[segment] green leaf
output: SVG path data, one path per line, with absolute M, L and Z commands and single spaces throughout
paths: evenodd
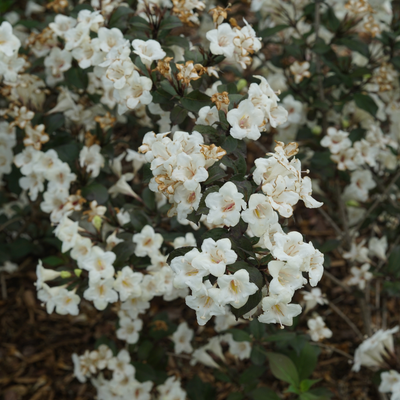
M 295 364 L 299 373 L 299 379 L 303 380 L 309 377 L 317 366 L 318 358 L 320 353 L 320 349 L 316 346 L 311 345 L 309 342 L 306 342 L 298 355 L 292 352 L 291 357 Z
M 227 333 L 231 333 L 234 340 L 238 342 L 244 342 L 242 341 L 252 342 L 252 340 L 249 334 L 245 331 L 240 329 L 232 328 L 226 331 Z
M 42 260 L 43 264 L 46 264 L 52 267 L 56 267 L 61 265 L 64 264 L 64 260 L 61 258 L 54 256 L 50 256 L 43 259 Z
M 12 5 L 14 2 L 14 0 L 2 0 L 2 2 L 0 4 L 0 14 L 2 14 L 8 11 L 8 10 Z
M 262 296 L 261 289 L 254 294 L 250 296 L 246 304 L 242 307 L 238 309 L 235 308 L 231 306 L 231 312 L 236 316 L 234 317 L 239 318 L 250 311 L 258 305 L 262 299 Z
M 221 147 L 228 153 L 226 154 L 230 154 L 235 151 L 238 145 L 238 139 L 233 138 L 232 136 L 228 135 L 225 140 Z
M 184 256 L 187 252 L 191 251 L 191 250 L 196 247 L 192 247 L 186 246 L 187 247 L 183 247 L 176 249 L 174 249 L 169 255 L 167 261 L 168 264 L 170 264 L 173 259 L 179 256 Z
M 250 333 L 252 334 L 254 338 L 258 340 L 262 339 L 265 333 L 266 325 L 258 321 L 258 319 L 254 318 L 249 324 Z
M 100 184 L 96 182 L 94 182 L 89 185 L 84 187 L 82 190 L 82 196 L 87 199 L 86 200 L 90 202 L 91 201 L 96 200 L 98 204 L 103 204 L 107 202 L 108 198 L 109 197 L 107 188 Z
M 243 394 L 239 393 L 240 392 L 237 392 L 229 394 L 229 396 L 225 399 L 228 400 L 243 400 L 244 398 Z
M 378 107 L 375 102 L 370 96 L 359 93 L 355 93 L 354 98 L 355 102 L 358 107 L 366 111 L 372 115 L 373 116 L 375 116 L 378 110 Z
M 142 197 L 145 205 L 149 210 L 153 211 L 157 208 L 156 207 L 155 193 L 152 191 L 147 187 L 143 190 L 142 195 Z
M 255 381 L 256 380 L 264 373 L 265 369 L 265 367 L 255 366 L 253 365 L 249 367 L 240 375 L 239 379 L 239 383 L 242 384 L 248 384 Z
M 296 338 L 296 334 L 293 332 L 279 332 L 281 333 L 266 336 L 265 339 L 266 341 L 271 342 L 290 341 L 294 340 Z
M 209 175 L 208 179 L 203 183 L 206 185 L 210 184 L 223 178 L 227 175 L 225 171 L 220 167 L 220 163 L 216 163 L 207 170 L 207 171 Z
M 182 26 L 182 23 L 180 19 L 176 16 L 170 16 L 166 18 L 165 18 L 161 21 L 160 28 L 160 30 L 171 30 L 178 27 Z
M 266 356 L 264 348 L 260 345 L 259 346 L 258 344 L 253 346 L 251 352 L 250 359 L 253 364 L 258 365 L 260 366 L 264 364 L 266 359 Z
M 116 259 L 113 265 L 117 268 L 121 268 L 127 265 L 129 258 L 133 255 L 135 250 L 135 246 L 133 242 L 129 242 L 125 241 L 124 242 L 118 243 L 112 250 L 116 255 Z
M 295 365 L 292 360 L 288 357 L 282 354 L 278 353 L 268 352 L 267 357 L 270 363 L 271 372 L 276 378 L 288 383 L 298 388 L 299 382 L 299 376 Z
M 9 249 L 11 255 L 11 259 L 15 260 L 18 259 L 25 257 L 34 251 L 36 246 L 34 245 L 32 241 L 25 238 L 18 238 L 13 242 L 8 245 L 8 249 Z
M 65 124 L 65 120 L 64 115 L 63 113 L 57 113 L 46 116 L 44 119 L 44 123 L 46 128 L 45 130 L 47 134 L 51 134 L 60 128 Z
M 271 28 L 267 28 L 261 31 L 260 34 L 261 38 L 265 38 L 273 35 L 289 27 L 287 26 L 289 25 L 280 24 L 282 25 L 276 25 L 276 26 Z
M 188 40 L 184 37 L 178 36 L 174 36 L 170 35 L 166 37 L 164 41 L 165 46 L 173 46 L 175 45 L 185 49 L 187 49 L 189 48 L 189 44 Z
M 122 30 L 126 29 L 128 24 L 127 19 L 129 15 L 133 13 L 133 10 L 127 7 L 118 7 L 111 15 L 108 23 L 108 27 L 109 29 L 114 28 L 114 27 L 119 29 Z
M 85 90 L 87 88 L 88 82 L 88 76 L 86 72 L 82 69 L 80 68 L 70 68 L 69 70 L 64 73 L 65 79 L 69 87 Z
M 397 57 L 394 57 L 389 61 L 394 65 L 395 69 L 400 70 L 400 56 L 395 56 Z
M 305 393 L 300 394 L 300 400 L 329 400 L 332 396 L 332 394 L 328 389 L 324 388 L 317 388 Z
M 181 103 L 183 107 L 189 111 L 191 111 L 196 113 L 200 110 L 199 109 L 205 106 L 210 106 L 212 105 L 211 98 L 205 94 L 197 90 L 195 90 L 190 93 L 181 99 Z
M 368 45 L 358 40 L 347 38 L 343 38 L 339 40 L 334 44 L 338 44 L 343 45 L 349 48 L 350 50 L 358 52 L 364 56 L 368 58 L 369 56 L 369 52 Z
M 300 390 L 303 392 L 307 392 L 313 385 L 321 380 L 321 379 L 305 379 L 301 381 L 300 386 Z
M 186 391 L 188 396 L 190 400 L 206 400 L 215 399 L 216 397 L 215 389 L 208 383 L 204 382 L 196 375 L 193 379 L 189 381 L 186 387 Z
M 135 368 L 136 372 L 135 373 L 135 380 L 136 378 L 139 382 L 154 381 L 156 378 L 156 372 L 154 368 L 148 364 L 143 363 L 139 362 L 132 362 L 132 364 Z
M 388 260 L 387 266 L 385 267 L 385 271 L 389 274 L 395 276 L 396 278 L 400 278 L 400 246 L 396 246 L 391 253 Z
M 76 142 L 75 141 L 70 143 L 55 147 L 54 149 L 57 153 L 61 161 L 68 163 L 71 168 L 74 169 L 75 163 L 78 158 L 79 160 L 80 145 Z
M 135 28 L 142 30 L 150 30 L 150 26 L 148 22 L 144 18 L 137 16 L 133 16 L 135 17 L 130 18 L 129 22 L 129 26 Z
M 250 265 L 247 263 L 243 261 L 236 261 L 236 262 L 227 266 L 228 271 L 232 273 L 234 273 L 239 270 L 244 269 L 249 273 L 249 277 L 250 281 L 251 282 L 255 283 L 260 289 L 264 286 L 264 281 L 262 273 L 255 267 Z
M 272 389 L 265 387 L 259 387 L 252 391 L 250 394 L 252 400 L 281 400 L 281 399 Z
M 184 121 L 188 114 L 188 111 L 185 109 L 179 106 L 177 106 L 173 108 L 170 115 L 171 123 L 174 125 L 178 125 L 182 123 Z
M 173 96 L 176 96 L 177 94 L 176 90 L 174 88 L 171 83 L 167 80 L 162 80 L 160 84 L 161 88 Z
M 205 125 L 195 125 L 193 129 L 193 131 L 196 131 L 202 134 L 209 135 L 217 135 L 217 130 L 211 126 Z

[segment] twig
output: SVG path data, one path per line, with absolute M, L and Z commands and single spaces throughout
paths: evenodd
M 336 181 L 336 191 L 337 199 L 339 207 L 339 212 L 343 228 L 344 234 L 345 244 L 344 242 L 343 246 L 345 249 L 349 249 L 352 241 L 349 232 L 348 220 L 346 214 L 346 212 L 342 199 L 339 183 L 340 182 Z
M 329 301 L 328 305 L 331 309 L 339 315 L 351 328 L 357 335 L 362 341 L 364 338 L 363 334 L 361 332 L 353 322 L 337 307 L 332 303 L 330 302 Z
M 400 177 L 400 169 L 399 169 L 388 185 L 384 192 L 379 196 L 368 210 L 362 219 L 357 225 L 354 229 L 354 231 L 353 236 L 357 233 L 365 221 L 375 208 L 383 201 L 390 191 L 392 187 Z
M 179 358 L 188 359 L 186 360 L 191 360 L 192 358 L 192 357 L 181 354 L 177 354 L 170 352 L 166 352 L 167 355 Z
M 0 273 L 1 277 L 1 289 L 3 301 L 7 299 L 7 290 L 5 276 L 4 272 L 2 272 Z
M 22 217 L 16 217 L 14 218 L 9 220 L 4 223 L 0 226 L 0 233 L 3 230 L 9 225 L 22 219 Z
M 317 342 L 315 342 L 310 344 L 330 350 L 342 355 L 343 356 L 351 360 L 353 360 L 353 357 L 349 354 L 341 350 L 336 348 L 336 347 L 324 344 Z
M 318 212 L 329 222 L 332 227 L 336 232 L 338 234 L 340 238 L 343 236 L 343 232 L 333 220 L 326 211 L 321 208 L 317 208 Z
M 331 280 L 343 289 L 348 293 L 352 293 L 352 290 L 346 285 L 338 279 L 332 274 L 326 270 L 324 272 L 324 276 Z

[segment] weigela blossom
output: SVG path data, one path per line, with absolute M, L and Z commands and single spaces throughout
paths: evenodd
M 10 23 L 4 20 L 0 26 L 0 52 L 5 54 L 6 56 L 10 57 L 20 48 L 21 44 L 20 40 L 13 34 L 13 29 Z
M 310 318 L 307 322 L 307 323 L 309 330 L 308 332 L 311 337 L 312 341 L 319 341 L 325 338 L 329 338 L 332 337 L 332 331 L 328 328 L 326 327 L 325 323 L 321 317 L 319 316 L 314 317 L 316 318 Z
M 140 319 L 131 320 L 130 318 L 120 318 L 119 323 L 119 328 L 116 332 L 118 339 L 126 341 L 129 344 L 136 344 L 139 339 L 139 334 L 142 329 L 143 325 L 143 321 Z
M 310 63 L 306 61 L 302 62 L 295 61 L 290 67 L 290 71 L 294 76 L 295 83 L 298 84 L 305 78 L 309 78 L 312 74 L 309 72 L 310 64 Z
M 118 271 L 116 279 L 114 283 L 114 288 L 119 294 L 121 301 L 126 301 L 130 297 L 140 297 L 141 293 L 141 289 L 140 284 L 143 278 L 143 274 L 137 272 L 133 272 L 129 266 L 125 266 L 121 271 Z
M 189 354 L 193 352 L 193 349 L 190 342 L 193 338 L 194 334 L 193 330 L 189 328 L 186 322 L 179 323 L 177 330 L 173 334 L 171 338 L 174 343 L 174 349 L 176 354 L 187 353 Z
M 218 283 L 219 289 L 214 288 L 209 290 L 210 296 L 217 302 L 221 304 L 229 304 L 235 308 L 239 308 L 246 304 L 248 298 L 258 290 L 258 286 L 250 281 L 249 273 L 244 269 L 240 269 L 232 275 L 223 275 L 219 277 L 217 281 Z
M 389 392 L 398 393 L 398 389 L 400 389 L 400 375 L 397 371 L 393 370 L 389 370 L 391 371 L 386 371 L 382 372 L 380 376 L 381 378 L 381 382 L 379 386 L 379 391 L 382 393 L 387 393 Z
M 354 364 L 351 370 L 358 372 L 362 366 L 374 368 L 380 368 L 385 367 L 385 359 L 390 357 L 394 351 L 393 334 L 399 332 L 399 325 L 389 330 L 379 330 L 369 338 L 363 341 L 360 346 L 356 350 L 354 356 Z
M 231 182 L 227 182 L 220 188 L 218 192 L 208 194 L 205 200 L 206 205 L 210 210 L 207 216 L 207 222 L 217 225 L 236 226 L 239 222 L 241 209 L 245 210 L 248 207 L 243 199 L 243 194 L 239 193 L 235 184 Z
M 373 278 L 373 274 L 369 271 L 370 267 L 370 264 L 366 263 L 359 268 L 355 266 L 351 267 L 350 271 L 352 274 L 351 278 L 346 282 L 350 285 L 358 285 L 359 289 L 361 290 L 365 289 L 366 285 L 366 282 L 372 279 Z
M 290 300 L 290 296 L 286 297 L 280 297 L 268 296 L 263 298 L 262 303 L 263 314 L 258 317 L 258 320 L 263 323 L 278 323 L 282 326 L 285 325 L 292 326 L 293 322 L 293 318 L 297 316 L 301 313 L 302 309 L 300 305 L 296 304 L 289 304 Z
M 113 303 L 118 301 L 118 296 L 117 292 L 113 288 L 114 284 L 114 280 L 112 277 L 105 279 L 98 278 L 96 279 L 91 279 L 89 282 L 89 288 L 83 293 L 83 297 L 87 300 L 93 301 L 95 307 L 99 310 L 104 310 L 109 303 Z
M 150 256 L 159 250 L 163 242 L 163 238 L 161 234 L 155 233 L 154 229 L 150 226 L 146 225 L 141 232 L 134 235 L 132 240 L 136 244 L 135 253 L 136 256 L 141 257 L 148 255 Z
M 138 39 L 132 41 L 133 52 L 139 56 L 144 65 L 150 68 L 151 62 L 163 59 L 167 56 L 164 50 L 162 50 L 160 43 L 155 40 L 150 39 L 150 40 L 145 41 Z
M 84 146 L 81 151 L 79 156 L 80 166 L 82 167 L 86 167 L 86 170 L 90 173 L 92 177 L 96 177 L 100 174 L 100 170 L 104 165 L 104 161 L 105 163 L 104 157 L 100 154 L 101 148 L 99 145 L 95 144 L 89 147 Z

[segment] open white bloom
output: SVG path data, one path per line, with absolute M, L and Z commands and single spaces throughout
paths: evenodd
M 187 322 L 182 322 L 178 327 L 176 331 L 172 334 L 172 340 L 174 343 L 175 354 L 181 354 L 182 352 L 190 354 L 194 351 L 190 343 L 193 338 L 194 334 L 193 330 L 188 328 Z
M 292 297 L 295 291 L 296 290 L 304 286 L 307 281 L 303 276 L 300 270 L 298 265 L 288 264 L 284 262 L 280 261 L 269 261 L 268 268 L 269 272 L 273 278 L 270 283 L 269 290 L 271 295 L 278 297 Z
M 116 331 L 117 337 L 118 339 L 126 341 L 129 344 L 136 344 L 139 339 L 139 333 L 142 329 L 143 325 L 143 321 L 141 319 L 137 319 L 133 320 L 129 318 L 121 318 L 119 321 L 120 328 Z
M 14 53 L 17 52 L 21 45 L 20 41 L 13 33 L 13 29 L 10 23 L 4 20 L 0 26 L 0 53 L 2 53 L 9 57 L 13 56 Z
M 204 325 L 210 320 L 212 316 L 217 315 L 224 315 L 225 311 L 224 307 L 215 302 L 210 296 L 209 291 L 212 287 L 211 282 L 207 280 L 196 288 L 191 295 L 186 297 L 186 304 L 191 308 L 196 311 L 197 321 L 199 325 Z
M 332 154 L 337 154 L 351 147 L 352 143 L 348 137 L 349 133 L 337 129 L 333 127 L 329 127 L 327 130 L 327 134 L 321 141 L 321 146 L 328 147 Z
M 162 385 L 157 386 L 157 389 L 160 394 L 159 399 L 168 400 L 185 400 L 187 397 L 186 392 L 181 388 L 181 384 L 180 379 L 174 376 L 170 376 Z
M 347 259 L 350 261 L 356 261 L 362 263 L 366 263 L 371 261 L 368 257 L 368 250 L 364 245 L 366 241 L 364 238 L 362 241 L 357 244 L 354 240 L 351 244 L 351 247 L 349 251 L 343 254 L 343 258 Z
M 89 288 L 83 293 L 83 297 L 87 300 L 93 301 L 95 307 L 100 311 L 105 309 L 109 303 L 113 303 L 118 301 L 118 294 L 113 288 L 114 283 L 114 279 L 112 277 L 104 280 L 100 278 L 95 280 L 93 279 L 89 280 Z
M 323 297 L 322 293 L 320 288 L 312 288 L 310 292 L 304 291 L 300 291 L 303 295 L 303 299 L 306 303 L 306 307 L 305 312 L 306 313 L 313 308 L 318 304 L 323 305 L 328 303 L 328 300 Z
M 351 173 L 351 184 L 346 187 L 343 193 L 343 197 L 345 201 L 350 200 L 355 200 L 363 202 L 367 201 L 369 196 L 368 191 L 376 187 L 376 184 L 373 178 L 372 174 L 370 170 L 360 170 L 355 171 Z
M 36 268 L 36 272 L 37 280 L 35 284 L 37 290 L 41 289 L 43 286 L 44 282 L 45 282 L 56 279 L 57 278 L 61 275 L 61 272 L 50 269 L 46 269 L 44 268 L 41 260 L 39 260 Z
M 210 210 L 207 216 L 207 222 L 212 224 L 219 225 L 234 226 L 238 224 L 240 219 L 240 213 L 242 209 L 245 210 L 247 206 L 243 198 L 243 194 L 239 193 L 235 184 L 231 182 L 227 182 L 215 193 L 210 193 L 205 200 L 206 205 Z
M 219 289 L 215 288 L 209 290 L 210 296 L 217 302 L 224 305 L 228 303 L 235 308 L 239 308 L 246 304 L 248 297 L 257 292 L 258 288 L 256 284 L 250 282 L 250 277 L 248 271 L 244 269 L 240 269 L 232 275 L 223 275 L 219 277 L 217 281 L 218 283 Z
M 379 391 L 382 393 L 395 392 L 395 386 L 399 388 L 400 390 L 400 375 L 397 371 L 393 370 L 389 370 L 391 371 L 386 371 L 381 373 L 381 382 L 379 387 Z
M 223 23 L 216 29 L 211 30 L 206 33 L 206 37 L 210 42 L 210 50 L 212 54 L 219 55 L 223 55 L 228 58 L 233 56 L 235 48 L 233 41 L 235 33 L 229 23 Z
M 196 247 L 197 245 L 197 243 L 193 233 L 189 232 L 184 236 L 178 237 L 174 239 L 173 244 L 174 249 L 191 246 Z
M 353 266 L 350 270 L 352 274 L 351 278 L 346 282 L 350 285 L 358 285 L 359 289 L 361 290 L 365 289 L 366 283 L 368 281 L 372 279 L 373 278 L 373 274 L 369 272 L 370 266 L 370 264 L 366 263 L 359 267 Z
M 74 291 L 69 291 L 65 288 L 61 288 L 57 293 L 54 298 L 54 302 L 56 307 L 56 312 L 61 315 L 68 315 L 66 314 L 74 315 L 78 315 L 79 313 L 78 305 L 81 299 Z
M 394 351 L 393 334 L 399 332 L 399 325 L 389 330 L 379 330 L 369 338 L 363 341 L 360 346 L 356 349 L 354 357 L 354 364 L 351 370 L 358 372 L 362 366 L 374 368 L 385 368 L 385 358 L 388 358 Z
M 134 235 L 132 239 L 136 246 L 135 251 L 135 255 L 139 257 L 143 257 L 147 255 L 151 256 L 158 251 L 161 247 L 163 240 L 162 234 L 155 233 L 154 229 L 150 225 L 146 225 L 141 232 Z
M 264 116 L 263 112 L 259 109 L 255 107 L 251 100 L 248 99 L 241 101 L 238 107 L 233 109 L 228 112 L 227 116 L 227 120 L 231 126 L 230 135 L 235 138 L 240 140 L 246 138 L 256 140 L 261 136 L 260 128 L 264 125 Z
M 132 41 L 133 52 L 139 56 L 144 65 L 149 67 L 153 61 L 160 60 L 166 57 L 166 54 L 164 50 L 162 50 L 160 43 L 157 41 L 152 39 L 145 41 L 138 39 Z
M 309 329 L 308 333 L 313 341 L 318 341 L 323 339 L 332 337 L 332 331 L 328 328 L 326 327 L 325 323 L 321 317 L 319 316 L 314 317 L 316 318 L 310 318 L 307 322 Z
M 224 334 L 224 339 L 228 342 L 229 346 L 229 352 L 240 360 L 242 360 L 250 358 L 251 350 L 252 350 L 250 342 L 245 341 L 241 341 L 239 342 L 234 340 L 232 334 L 226 334 L 225 336 Z
M 59 37 L 64 38 L 66 32 L 75 27 L 76 23 L 77 23 L 76 19 L 61 14 L 57 14 L 55 17 L 54 22 L 49 23 L 49 28 L 53 30 Z
M 174 281 L 174 285 L 177 289 L 181 289 L 187 287 L 194 289 L 202 285 L 203 277 L 208 275 L 210 272 L 208 268 L 204 268 L 201 262 L 196 264 L 196 266 L 193 265 L 193 261 L 198 258 L 201 253 L 195 248 L 188 252 L 183 256 L 179 256 L 174 258 L 171 262 L 171 268 L 175 274 Z
M 244 221 L 248 223 L 251 230 L 253 234 L 260 237 L 268 231 L 268 227 L 278 222 L 278 215 L 273 209 L 268 199 L 265 195 L 256 193 L 251 195 L 249 199 L 248 209 L 242 211 L 241 216 Z
M 101 278 L 105 279 L 113 277 L 115 271 L 113 265 L 116 258 L 115 253 L 107 251 L 107 253 L 98 246 L 93 246 L 90 253 L 83 263 L 83 268 L 89 271 L 89 276 L 90 280 L 96 280 Z
M 125 266 L 121 271 L 118 271 L 116 279 L 114 283 L 114 289 L 119 293 L 121 301 L 126 301 L 130 297 L 139 297 L 141 294 L 141 289 L 140 284 L 143 278 L 143 274 L 139 272 L 134 272 L 129 266 Z
M 195 257 L 192 261 L 193 267 L 199 270 L 205 270 L 215 276 L 219 277 L 225 274 L 226 266 L 234 263 L 237 259 L 237 255 L 231 248 L 232 245 L 230 240 L 226 238 L 215 241 L 211 238 L 206 238 L 203 242 L 201 247 L 202 251 L 201 255 Z
M 94 178 L 98 176 L 100 172 L 100 169 L 104 166 L 105 158 L 100 154 L 101 148 L 99 145 L 95 144 L 89 147 L 84 146 L 81 151 L 79 155 L 80 167 L 86 167 L 86 170 L 92 175 L 90 176 Z
M 285 325 L 292 326 L 293 322 L 293 318 L 297 316 L 301 313 L 302 309 L 300 305 L 296 304 L 289 304 L 291 297 L 282 297 L 268 296 L 263 298 L 262 303 L 263 314 L 258 317 L 258 320 L 263 323 L 278 323 L 282 326 Z
M 373 237 L 371 238 L 368 243 L 369 254 L 377 257 L 384 261 L 385 259 L 386 261 L 386 254 L 388 246 L 387 238 L 388 237 L 384 236 L 380 239 Z
M 113 47 L 120 46 L 126 43 L 128 41 L 123 38 L 123 33 L 117 28 L 113 28 L 109 29 L 104 27 L 98 28 L 98 37 L 100 41 L 100 49 L 106 53 L 108 53 Z
M 197 349 L 193 352 L 191 362 L 190 360 L 190 365 L 194 365 L 198 362 L 199 362 L 209 367 L 219 369 L 220 367 L 208 353 L 204 347 L 202 347 Z
M 112 358 L 108 361 L 107 368 L 113 371 L 113 380 L 120 382 L 126 378 L 131 379 L 129 378 L 134 378 L 135 373 L 135 369 L 131 363 L 131 359 L 130 355 L 128 351 L 124 349 L 119 351 L 117 356 Z
M 216 123 L 220 121 L 219 120 L 218 110 L 216 106 L 211 107 L 209 106 L 205 106 L 200 109 L 198 113 L 199 115 L 198 119 L 196 120 L 196 124 L 203 125 L 216 126 Z

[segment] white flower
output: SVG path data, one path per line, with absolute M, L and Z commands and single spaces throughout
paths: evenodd
M 211 107 L 209 106 L 205 106 L 200 109 L 198 113 L 199 115 L 198 119 L 196 120 L 196 124 L 203 125 L 216 126 L 216 123 L 220 121 L 219 120 L 218 110 L 216 106 Z
M 121 310 L 124 310 L 128 314 L 130 318 L 135 319 L 139 316 L 137 315 L 144 313 L 149 307 L 150 309 L 150 303 L 146 300 L 141 297 L 131 297 L 121 304 Z
M 226 238 L 215 241 L 211 238 L 208 238 L 203 241 L 201 249 L 202 249 L 202 254 L 192 260 L 193 266 L 199 270 L 203 269 L 215 276 L 218 277 L 222 276 L 225 272 L 226 266 L 234 263 L 237 259 L 237 255 L 231 248 L 232 245 L 230 240 Z
M 360 290 L 364 290 L 366 285 L 366 282 L 372 279 L 373 275 L 370 271 L 369 273 L 370 265 L 371 264 L 365 263 L 359 268 L 355 266 L 353 266 L 350 270 L 352 274 L 352 277 L 346 282 L 350 285 L 358 285 L 358 286 Z
M 227 120 L 231 126 L 230 135 L 235 138 L 240 140 L 246 138 L 256 140 L 261 136 L 260 127 L 264 126 L 264 115 L 262 111 L 254 106 L 251 100 L 247 99 L 240 102 L 239 107 L 233 109 L 228 112 L 227 116 Z
M 89 276 L 90 280 L 96 280 L 100 278 L 106 279 L 114 276 L 115 271 L 113 265 L 116 258 L 115 253 L 107 251 L 107 253 L 98 246 L 93 246 L 89 255 L 82 264 L 83 264 L 83 268 L 89 271 Z
M 95 144 L 89 147 L 84 146 L 81 151 L 79 155 L 79 160 L 81 168 L 86 167 L 86 170 L 92 175 L 90 176 L 94 178 L 98 176 L 100 172 L 100 170 L 104 165 L 104 161 L 105 163 L 104 157 L 100 154 L 101 148 L 99 145 Z
M 127 42 L 123 37 L 123 33 L 117 28 L 108 29 L 104 27 L 98 28 L 98 37 L 100 41 L 100 49 L 107 53 L 114 47 L 122 45 Z
M 365 239 L 363 240 L 357 244 L 353 241 L 351 245 L 350 251 L 346 252 L 343 254 L 343 258 L 347 259 L 350 261 L 356 261 L 362 263 L 366 263 L 371 261 L 368 257 L 368 250 L 364 245 L 366 241 Z
M 69 291 L 62 287 L 54 298 L 54 302 L 56 307 L 56 312 L 61 315 L 68 315 L 66 314 L 74 315 L 78 315 L 79 313 L 78 305 L 81 299 L 74 291 Z
M 172 334 L 172 340 L 174 343 L 175 354 L 187 353 L 189 354 L 193 352 L 193 349 L 190 342 L 193 338 L 194 334 L 193 330 L 188 328 L 187 322 L 182 322 L 178 327 L 176 331 Z
M 189 232 L 184 236 L 175 238 L 173 244 L 174 249 L 191 246 L 196 247 L 197 245 L 197 243 L 193 233 Z
M 143 325 L 143 321 L 140 319 L 131 320 L 130 318 L 121 318 L 119 321 L 120 328 L 116 331 L 117 338 L 121 340 L 125 340 L 129 344 L 136 344 L 139 339 L 139 333 L 142 329 Z
M 163 384 L 156 387 L 160 395 L 157 399 L 170 400 L 185 400 L 187 397 L 186 393 L 181 387 L 181 383 L 180 379 L 174 376 L 170 376 Z
M 150 68 L 151 62 L 158 60 L 163 59 L 167 56 L 164 50 L 163 51 L 159 42 L 155 40 L 149 40 L 145 41 L 138 39 L 132 40 L 132 46 L 134 50 L 133 52 L 139 56 L 144 65 Z
M 139 297 L 141 294 L 141 289 L 140 284 L 143 278 L 143 274 L 139 272 L 133 272 L 129 266 L 127 266 L 117 273 L 116 279 L 114 283 L 114 289 L 119 293 L 121 301 L 126 301 L 130 297 Z
M 382 393 L 394 392 L 393 388 L 395 387 L 393 386 L 400 384 L 400 375 L 397 371 L 393 370 L 389 370 L 391 371 L 385 371 L 381 373 L 381 382 L 379 387 L 379 391 Z
M 324 147 L 328 147 L 332 154 L 337 154 L 351 147 L 352 143 L 348 137 L 349 133 L 337 129 L 333 127 L 329 127 L 327 130 L 327 135 L 322 139 L 320 144 Z
M 263 323 L 278 323 L 282 326 L 283 325 L 292 326 L 293 322 L 293 318 L 297 316 L 301 313 L 302 309 L 300 305 L 296 304 L 289 304 L 290 298 L 268 296 L 263 298 L 262 303 L 262 308 L 264 312 L 258 318 L 259 321 Z
M 306 303 L 306 308 L 305 313 L 312 309 L 313 308 L 318 304 L 323 305 L 328 303 L 328 300 L 324 298 L 322 294 L 321 289 L 317 288 L 312 288 L 310 292 L 304 291 L 300 291 L 303 295 L 303 299 Z
M 373 335 L 362 343 L 356 350 L 354 356 L 354 364 L 352 370 L 358 372 L 362 366 L 377 368 L 385 368 L 385 358 L 390 358 L 391 354 L 394 353 L 393 334 L 399 332 L 399 326 L 397 326 L 387 331 L 379 330 Z
M 13 34 L 13 30 L 11 25 L 8 21 L 4 21 L 0 26 L 0 53 L 4 53 L 6 56 L 10 57 L 16 52 L 17 52 L 21 44 L 20 40 Z
M 150 225 L 146 225 L 141 232 L 134 235 L 132 239 L 136 246 L 135 251 L 135 255 L 139 257 L 143 257 L 147 255 L 150 256 L 152 255 L 160 249 L 163 241 L 163 238 L 161 234 L 155 233 L 154 229 Z
M 238 224 L 240 217 L 240 211 L 246 209 L 246 204 L 243 198 L 243 194 L 239 193 L 235 184 L 231 182 L 227 182 L 221 187 L 217 193 L 210 193 L 205 200 L 206 205 L 210 210 L 207 216 L 207 222 L 212 224 L 219 225 L 234 226 Z
M 248 209 L 242 211 L 241 216 L 244 221 L 248 223 L 251 230 L 253 234 L 260 237 L 268 231 L 268 227 L 278 222 L 278 216 L 273 209 L 266 196 L 262 194 L 252 194 L 249 199 Z
M 211 298 L 208 292 L 208 290 L 212 287 L 211 283 L 207 280 L 193 291 L 192 295 L 186 297 L 186 304 L 191 308 L 196 311 L 197 321 L 199 325 L 204 325 L 210 320 L 213 315 L 225 315 L 225 309 Z
M 199 348 L 194 351 L 192 355 L 192 358 L 190 362 L 191 365 L 195 365 L 198 361 L 205 365 L 212 368 L 216 368 L 219 369 L 220 367 L 214 360 L 206 351 L 207 350 L 203 348 Z
M 310 318 L 307 322 L 309 329 L 308 333 L 310 334 L 312 340 L 314 341 L 318 341 L 323 339 L 332 337 L 332 331 L 328 328 L 326 327 L 325 323 L 321 317 L 319 316 L 314 317 L 316 318 Z
M 363 202 L 368 201 L 368 191 L 376 187 L 376 184 L 373 178 L 372 174 L 370 170 L 357 170 L 351 173 L 351 184 L 345 188 L 343 193 L 343 197 L 345 201 L 350 200 L 357 200 Z
M 81 269 L 87 257 L 90 255 L 91 249 L 93 245 L 92 241 L 88 238 L 80 237 L 75 243 L 72 249 L 70 254 L 71 258 L 77 260 L 78 264 L 78 265 Z
M 112 358 L 108 361 L 107 368 L 113 371 L 113 380 L 120 382 L 127 378 L 134 378 L 135 369 L 131 363 L 131 359 L 128 351 L 124 349 L 119 351 L 118 356 Z
M 370 255 L 375 256 L 379 258 L 384 261 L 386 260 L 386 253 L 388 246 L 387 238 L 388 237 L 384 236 L 380 239 L 376 238 L 377 237 L 372 237 L 369 241 L 368 246 Z
M 68 32 L 70 29 L 74 28 L 77 22 L 74 18 L 66 16 L 61 14 L 57 14 L 55 17 L 54 22 L 49 23 L 49 28 L 53 30 L 58 36 L 63 38 L 66 32 Z
M 83 42 L 80 46 L 73 49 L 72 51 L 72 55 L 78 62 L 80 68 L 85 69 L 91 66 L 97 66 L 103 61 L 104 57 L 104 53 L 100 49 L 100 44 L 99 39 L 91 39 L 93 40 Z
M 254 283 L 250 282 L 249 272 L 244 269 L 240 269 L 232 275 L 223 275 L 219 277 L 217 281 L 220 289 L 210 289 L 209 292 L 213 299 L 221 304 L 225 304 L 229 303 L 232 307 L 237 308 L 244 306 L 251 295 L 257 292 L 258 288 Z
M 9 261 L 5 261 L 3 265 L 1 266 L 0 267 L 0 271 L 2 271 L 6 272 L 10 274 L 16 272 L 18 269 L 18 265 Z
M 235 47 L 233 41 L 235 33 L 229 23 L 223 23 L 216 29 L 211 30 L 206 33 L 206 37 L 210 42 L 210 50 L 212 54 L 219 55 L 223 55 L 228 58 L 233 56 L 233 54 Z
M 269 290 L 271 295 L 278 297 L 292 297 L 295 291 L 303 286 L 307 282 L 305 278 L 303 277 L 298 265 L 288 264 L 284 262 L 280 261 L 270 261 L 268 265 L 268 270 L 273 278 L 270 283 Z
M 56 279 L 57 278 L 61 275 L 61 271 L 55 271 L 50 269 L 46 269 L 44 268 L 41 260 L 39 260 L 36 268 L 36 272 L 37 280 L 35 284 L 37 290 L 41 289 L 43 286 L 44 282 L 45 282 Z
M 99 311 L 103 310 L 107 307 L 108 303 L 113 303 L 118 301 L 118 295 L 116 291 L 112 289 L 114 284 L 114 278 L 109 278 L 104 280 L 102 279 L 93 280 L 89 280 L 89 288 L 84 291 L 83 296 L 86 300 L 92 300 L 95 306 Z
M 241 341 L 239 342 L 234 340 L 232 334 L 226 334 L 225 337 L 229 345 L 229 352 L 240 360 L 242 360 L 250 358 L 251 350 L 252 350 L 250 342 L 245 341 Z

